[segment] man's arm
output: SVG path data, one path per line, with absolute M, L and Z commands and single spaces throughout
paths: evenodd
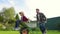
M 44 22 L 47 22 L 47 20 L 46 16 L 42 13 L 42 17 Z

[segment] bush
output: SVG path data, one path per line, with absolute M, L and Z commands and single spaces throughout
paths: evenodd
M 60 23 L 57 23 L 57 26 L 56 26 L 59 31 L 60 29 Z

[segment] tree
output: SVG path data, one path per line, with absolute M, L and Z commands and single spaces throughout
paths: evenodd
M 17 21 L 19 18 L 18 14 L 17 13 L 15 18 L 16 18 Z
M 6 9 L 4 12 L 6 18 L 9 19 L 14 19 L 15 11 L 13 7 Z
M 3 16 L 0 16 L 0 22 L 3 22 L 4 19 Z
M 0 23 L 2 20 L 3 25 L 8 28 L 11 27 L 14 23 L 15 21 L 15 17 L 14 19 L 15 13 L 15 11 L 13 7 L 9 8 L 3 8 L 1 13 L 0 11 Z M 3 22 L 4 22 L 4 23 L 3 24 Z M 12 23 L 13 23 L 13 24 L 12 25 Z M 9 27 L 8 27 L 8 26 L 9 26 Z

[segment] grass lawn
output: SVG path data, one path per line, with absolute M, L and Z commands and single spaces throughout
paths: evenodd
M 0 34 L 19 34 L 19 31 L 0 31 Z M 51 30 L 47 31 L 47 34 L 60 34 L 60 32 L 56 30 Z M 33 33 L 31 30 L 29 34 L 41 34 L 41 32 L 37 31 L 33 31 Z

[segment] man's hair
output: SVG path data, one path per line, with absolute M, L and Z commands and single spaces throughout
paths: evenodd
M 40 10 L 38 8 L 35 10 Z

